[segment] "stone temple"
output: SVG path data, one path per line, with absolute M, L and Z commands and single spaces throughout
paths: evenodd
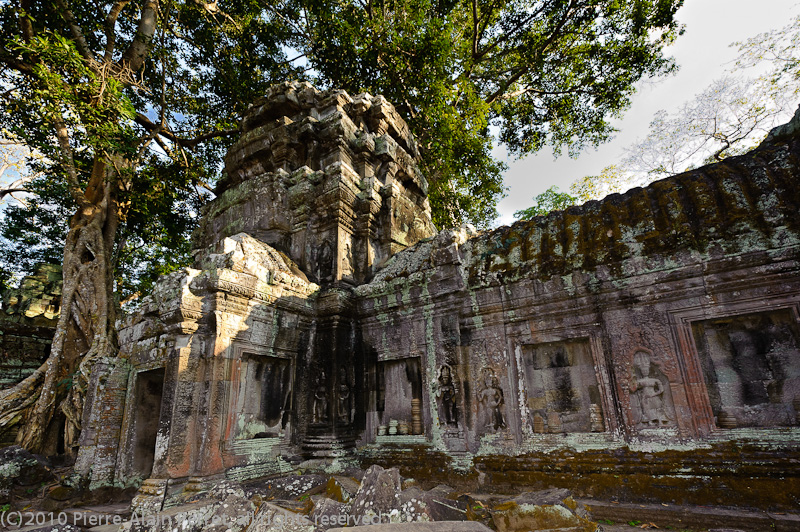
M 396 465 L 409 475 L 465 484 L 537 488 L 568 487 L 580 494 L 636 500 L 796 508 L 800 501 L 800 185 L 800 138 L 789 123 L 751 153 L 577 207 L 481 234 L 467 227 L 437 232 L 431 222 L 426 180 L 418 168 L 419 147 L 392 105 L 381 97 L 316 90 L 306 83 L 277 85 L 244 115 L 240 139 L 226 157 L 225 176 L 196 233 L 193 265 L 163 278 L 138 312 L 128 317 L 120 330 L 121 357 L 102 361 L 93 374 L 75 470 L 90 488 L 140 486 L 134 505 L 157 508 L 224 478 L 243 480 L 290 472 L 301 462 L 331 468 L 349 464 Z

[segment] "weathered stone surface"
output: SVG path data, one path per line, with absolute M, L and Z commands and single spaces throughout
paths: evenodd
M 740 503 L 787 510 L 797 505 L 789 494 L 800 490 L 798 422 L 800 409 L 800 217 L 800 137 L 789 128 L 750 153 L 597 201 L 479 234 L 469 226 L 434 233 L 428 215 L 426 185 L 415 164 L 418 148 L 394 109 L 380 97 L 316 91 L 306 84 L 277 85 L 247 112 L 239 140 L 229 154 L 218 198 L 205 209 L 197 235 L 194 267 L 166 276 L 120 331 L 120 359 L 104 362 L 95 372 L 76 469 L 96 486 L 140 484 L 160 504 L 169 486 L 225 477 L 240 480 L 283 474 L 313 465 L 328 476 L 352 465 L 398 465 L 407 476 L 453 484 L 533 489 L 560 485 L 585 495 L 617 496 L 625 500 Z M 399 518 L 398 483 L 387 480 L 385 508 Z M 367 511 L 367 497 L 356 495 L 354 513 Z
M 7 290 L 2 296 L 2 321 L 20 323 L 33 326 L 53 327 L 59 313 L 61 292 L 63 284 L 61 266 L 50 264 L 39 264 L 34 274 L 23 278 L 18 288 Z
M 210 486 L 202 492 L 198 492 L 187 498 L 184 504 L 163 509 L 143 507 L 134 510 L 131 521 L 120 527 L 124 530 L 130 530 L 134 532 L 173 532 L 177 530 L 184 532 L 238 532 L 248 527 L 254 519 L 256 507 L 246 496 L 241 486 L 234 482 L 220 481 Z
M 360 519 L 378 516 L 388 516 L 393 513 L 398 514 L 401 505 L 400 496 L 401 484 L 399 472 L 396 468 L 386 469 L 376 465 L 370 467 L 365 474 L 359 489 L 350 505 L 350 515 Z
M 345 503 L 349 503 L 354 498 L 360 487 L 360 482 L 350 477 L 339 476 L 335 476 L 328 479 L 326 486 L 326 496 L 334 500 Z
M 303 515 L 294 513 L 269 503 L 263 503 L 253 519 L 252 523 L 248 529 L 251 532 L 316 532 L 317 528 L 313 523 Z
M 324 489 L 329 478 L 325 475 L 321 474 L 306 474 L 304 475 L 293 475 L 263 480 L 246 484 L 244 487 L 245 492 L 248 498 L 252 498 L 258 496 L 262 500 L 269 501 L 275 499 L 296 499 L 312 493 L 318 493 Z
M 400 495 L 401 507 L 401 516 L 411 516 L 411 521 L 455 521 L 468 520 L 466 504 L 450 497 L 456 493 L 452 487 L 441 485 L 427 491 L 414 487 L 402 491 Z
M 71 523 L 67 523 L 63 525 L 59 524 L 55 524 L 36 528 L 37 527 L 24 527 L 25 532 L 83 532 L 84 529 Z
M 347 520 L 349 516 L 348 505 L 329 498 L 314 496 L 314 508 L 309 515 L 309 520 L 313 522 L 317 527 L 324 529 L 347 525 Z
M 40 456 L 32 454 L 19 446 L 11 446 L 0 449 L 0 505 L 8 502 L 15 491 L 20 491 L 25 496 L 25 490 L 32 487 L 36 490 L 40 489 L 42 485 L 55 481 L 56 478 L 48 462 Z
M 580 507 L 582 513 L 586 515 L 585 509 L 580 506 L 571 496 L 568 490 L 560 489 L 554 489 L 538 492 L 528 492 L 521 494 L 513 499 L 497 504 L 491 510 L 492 518 L 497 532 L 511 532 L 525 530 L 557 531 L 566 530 L 573 532 L 595 532 L 598 524 L 580 516 L 577 511 Z
M 6 290 L 2 295 L 2 310 L 0 310 L 0 390 L 10 387 L 21 381 L 36 370 L 47 359 L 59 312 L 62 285 L 61 266 L 40 264 L 33 275 L 24 277 L 17 288 Z M 5 441 L 0 441 L 0 446 L 13 444 L 15 433 L 8 433 Z

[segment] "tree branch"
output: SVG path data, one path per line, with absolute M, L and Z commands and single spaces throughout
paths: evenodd
M 7 195 L 12 194 L 18 192 L 28 192 L 28 190 L 23 188 L 10 188 L 6 189 L 0 189 L 0 199 L 1 199 Z
M 21 32 L 26 43 L 30 43 L 33 38 L 33 30 L 29 13 L 30 11 L 30 0 L 20 0 L 20 5 L 21 11 L 18 18 Z
M 116 35 L 115 31 L 117 19 L 120 13 L 131 0 L 118 0 L 111 8 L 105 20 L 105 26 L 106 44 L 104 57 L 104 61 L 107 63 L 111 62 L 113 58 L 113 54 L 116 44 Z
M 67 182 L 69 191 L 73 199 L 77 205 L 82 206 L 86 203 L 86 198 L 81 192 L 74 160 L 72 149 L 70 145 L 69 134 L 68 128 L 60 116 L 56 116 L 53 121 L 59 145 L 63 158 L 62 162 L 67 173 Z
M 241 31 L 241 28 L 237 22 L 229 15 L 220 9 L 217 3 L 217 0 L 210 2 L 205 2 L 202 0 L 193 0 L 199 6 L 206 12 L 213 17 L 216 23 L 216 15 L 220 14 L 230 22 L 237 30 Z
M 536 53 L 540 58 L 546 50 L 552 45 L 561 34 L 561 31 L 569 18 L 573 8 L 573 1 L 570 1 L 570 4 L 564 13 L 564 15 Z M 505 81 L 500 83 L 500 86 L 484 101 L 488 104 L 493 103 L 508 90 L 508 88 L 521 78 L 528 71 L 527 64 L 524 64 L 519 67 L 517 72 Z
M 28 75 L 32 75 L 34 72 L 34 66 L 31 64 L 21 60 L 17 57 L 3 48 L 4 49 L 0 49 L 0 63 L 21 73 Z
M 153 37 L 155 33 L 158 5 L 158 0 L 146 0 L 142 10 L 141 15 L 135 36 L 131 43 L 122 56 L 122 62 L 123 66 L 127 66 L 132 72 L 138 71 L 142 66 L 150 50 Z
M 87 42 L 79 25 L 78 25 L 72 12 L 66 4 L 65 0 L 55 0 L 63 18 L 69 27 L 79 53 L 89 62 L 89 66 L 92 67 L 95 62 L 95 58 Z
M 154 123 L 143 114 L 136 114 L 135 122 L 144 127 L 150 132 L 155 131 L 160 135 L 166 138 L 180 146 L 185 148 L 194 149 L 197 145 L 210 139 L 228 136 L 239 133 L 239 129 L 231 130 L 226 130 L 214 131 L 189 139 L 179 137 L 165 127 Z

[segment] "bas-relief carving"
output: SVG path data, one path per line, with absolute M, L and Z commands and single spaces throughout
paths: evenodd
M 637 429 L 670 427 L 674 425 L 675 415 L 671 399 L 671 395 L 667 378 L 658 366 L 651 351 L 641 348 L 635 351 L 632 361 L 632 375 L 630 381 L 630 403 L 634 424 Z
M 593 359 L 589 340 L 585 338 L 574 339 L 521 346 L 522 364 L 528 418 L 536 433 L 549 433 L 604 432 L 604 425 L 602 419 L 601 399 L 596 368 Z
M 353 405 L 352 391 L 347 376 L 346 368 L 341 367 L 339 373 L 339 377 L 337 387 L 337 419 L 339 423 L 346 424 L 351 424 L 353 417 Z
M 499 384 L 499 380 L 493 369 L 488 367 L 481 370 L 481 382 L 477 397 L 484 410 L 484 415 L 486 420 L 485 427 L 488 432 L 494 433 L 507 428 L 504 416 L 504 393 Z
M 437 381 L 438 383 L 436 392 L 436 396 L 439 401 L 440 411 L 440 419 L 444 419 L 445 424 L 455 426 L 458 424 L 457 397 L 458 392 L 456 384 L 453 378 L 453 372 L 451 366 L 444 364 L 440 367 Z
M 312 423 L 317 424 L 327 423 L 329 419 L 328 410 L 328 387 L 327 378 L 324 370 L 320 370 L 316 376 L 313 388 L 312 407 Z
M 784 426 L 797 424 L 794 404 L 800 392 L 800 335 L 793 314 L 787 309 L 768 312 L 749 314 L 697 322 L 691 326 L 706 381 L 709 400 L 719 428 L 735 428 L 739 426 Z
M 344 246 L 343 253 L 341 261 L 341 273 L 342 277 L 351 277 L 353 273 L 353 253 L 351 241 L 350 237 L 345 237 L 344 242 Z
M 315 271 L 317 275 L 317 279 L 321 282 L 331 281 L 333 278 L 333 260 L 334 258 L 333 247 L 329 239 L 324 239 L 319 249 Z

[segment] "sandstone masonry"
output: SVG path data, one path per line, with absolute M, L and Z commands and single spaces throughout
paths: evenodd
M 800 136 L 779 132 L 753 152 L 618 195 L 482 234 L 467 227 L 436 232 L 430 221 L 426 182 L 417 167 L 418 149 L 404 122 L 382 97 L 318 91 L 302 82 L 276 86 L 244 116 L 241 138 L 228 155 L 218 197 L 204 210 L 193 266 L 163 278 L 137 314 L 129 317 L 120 332 L 121 357 L 103 361 L 94 373 L 76 470 L 91 487 L 141 485 L 136 506 L 157 506 L 223 477 L 241 480 L 291 471 L 301 459 L 321 459 L 334 468 L 349 463 L 398 464 L 416 475 L 506 486 L 566 486 L 586 494 L 622 493 L 631 500 L 736 503 L 787 508 L 797 504 L 800 391 L 800 213 Z

